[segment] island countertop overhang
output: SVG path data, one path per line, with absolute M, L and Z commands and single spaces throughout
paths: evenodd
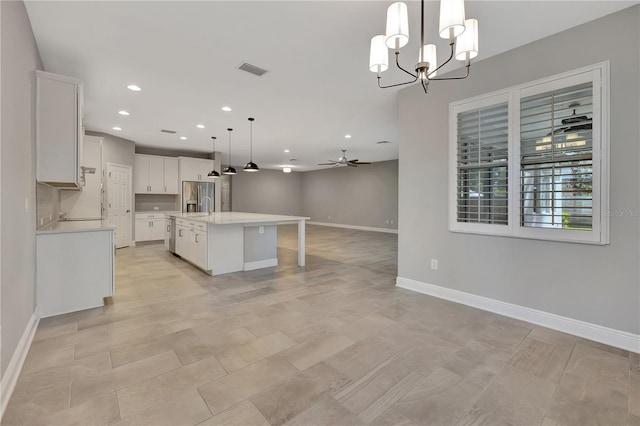
M 245 224 L 245 225 L 270 223 L 295 222 L 310 220 L 310 217 L 282 215 L 264 214 L 240 212 L 214 212 L 210 214 L 204 213 L 167 213 L 168 216 L 205 223 L 217 225 L 234 224 Z

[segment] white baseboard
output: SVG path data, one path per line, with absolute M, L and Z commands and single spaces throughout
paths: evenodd
M 313 225 L 324 226 L 342 228 L 360 230 L 366 231 L 381 232 L 387 233 L 398 234 L 398 230 L 396 229 L 383 228 L 352 225 L 341 224 L 309 221 L 307 221 L 306 224 Z
M 406 289 L 459 303 L 525 321 L 559 331 L 627 350 L 636 353 L 640 353 L 640 335 L 635 334 L 598 325 L 518 305 L 439 286 L 401 277 L 396 277 L 396 286 Z
M 12 394 L 25 361 L 36 331 L 40 319 L 38 307 L 36 308 L 16 348 L 4 375 L 1 380 L 0 385 L 1 394 L 0 397 L 0 420 L 1 420 Z
M 245 262 L 244 265 L 244 271 L 249 271 L 257 269 L 265 268 L 269 267 L 278 266 L 278 261 L 277 257 L 272 259 L 260 260 L 261 261 Z

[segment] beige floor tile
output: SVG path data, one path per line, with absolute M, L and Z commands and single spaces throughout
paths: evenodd
M 116 331 L 108 332 L 104 338 L 96 342 L 83 343 L 76 345 L 75 359 L 79 359 L 93 355 L 102 352 L 108 352 L 113 348 L 127 344 L 134 344 L 154 338 L 162 334 L 162 329 L 160 325 L 151 323 L 151 324 L 144 323 L 143 325 L 135 327 L 131 329 L 124 329 L 120 328 Z
M 578 342 L 575 346 L 566 368 L 566 372 L 592 382 L 597 383 L 624 388 L 628 387 L 629 373 L 629 364 L 628 355 L 622 356 L 588 345 Z
M 277 332 L 272 334 L 253 340 L 248 343 L 221 353 L 217 355 L 217 359 L 227 372 L 233 372 L 255 362 L 276 354 L 297 344 L 293 340 L 281 332 Z
M 270 426 L 269 422 L 262 415 L 248 399 L 227 410 L 222 412 L 199 424 L 198 426 Z
M 200 393 L 214 415 L 228 409 L 242 401 L 270 386 L 286 379 L 297 372 L 295 368 L 285 360 L 276 356 L 257 362 L 224 377 L 199 387 Z
M 514 367 L 535 375 L 552 381 L 556 383 L 559 382 L 571 354 L 572 346 L 558 346 L 529 338 L 526 338 L 518 348 L 508 363 Z
M 472 340 L 443 362 L 443 366 L 450 371 L 464 378 L 474 382 L 484 388 L 497 375 L 508 360 L 511 355 L 511 351 L 504 349 L 496 348 L 483 343 L 477 342 Z
M 197 332 L 193 328 L 192 330 L 201 340 L 211 348 L 215 355 L 252 341 L 256 339 L 256 336 L 251 333 L 247 328 L 242 327 L 229 331 L 221 333 L 214 329 L 207 330 L 206 332 L 202 330 Z
M 539 326 L 535 326 L 532 330 L 527 337 L 550 344 L 558 346 L 566 346 L 573 347 L 577 340 L 576 336 L 571 335 L 547 328 Z
M 341 328 L 340 333 L 356 341 L 364 339 L 375 335 L 380 331 L 395 324 L 396 321 L 375 313 L 361 318 L 353 322 L 348 324 Z
M 51 415 L 57 412 L 65 410 L 69 408 L 70 400 L 70 383 L 63 383 L 55 385 L 50 385 L 46 388 L 42 390 L 33 387 L 31 392 L 20 395 L 14 395 L 8 404 L 2 418 L 2 425 L 11 425 L 15 426 L 22 425 L 45 425 L 49 423 Z
M 27 374 L 53 367 L 59 365 L 69 363 L 74 360 L 75 346 L 66 346 L 58 349 L 43 350 L 31 349 L 28 354 L 22 369 L 22 374 Z
M 501 318 L 496 320 L 491 321 L 489 325 L 477 334 L 473 336 L 474 340 L 499 348 L 511 350 L 515 350 L 530 332 L 533 326 L 524 326 L 514 320 L 509 320 Z
M 356 343 L 349 347 L 326 359 L 325 362 L 345 374 L 352 379 L 358 379 L 393 355 L 403 350 L 404 346 L 399 346 L 382 339 L 379 337 L 375 336 Z
M 196 425 L 209 418 L 211 414 L 197 390 L 193 389 L 166 402 L 147 409 L 133 416 L 126 418 L 114 425 L 119 426 L 189 426 Z
M 294 417 L 285 424 L 288 426 L 325 426 L 330 425 L 353 426 L 362 425 L 363 421 L 349 411 L 327 394 L 323 394 L 316 402 L 304 411 Z
M 130 364 L 109 370 L 93 376 L 80 378 L 72 382 L 72 392 L 71 405 L 74 406 L 80 404 L 88 399 L 100 394 L 113 392 L 140 382 L 177 368 L 181 366 L 180 362 L 173 351 L 169 351 L 158 355 L 152 356 Z
M 462 423 L 475 423 L 468 420 L 472 418 L 476 420 L 482 418 L 490 423 L 499 424 L 528 425 L 541 423 L 550 401 L 556 388 L 556 384 L 548 380 L 543 379 L 521 370 L 507 366 L 492 382 L 475 403 L 473 409 L 467 414 L 467 418 L 463 419 Z
M 282 424 L 308 408 L 322 395 L 342 386 L 348 381 L 347 377 L 324 363 L 320 363 L 296 374 L 282 382 L 272 386 L 251 397 L 253 403 L 264 416 L 270 424 L 275 425 Z
M 207 383 L 227 374 L 215 358 L 211 357 L 171 371 L 122 389 L 117 392 L 120 414 L 124 418 L 163 402 L 172 399 L 189 390 Z
M 80 404 L 59 412 L 49 418 L 50 425 L 75 425 L 79 426 L 106 425 L 119 420 L 119 415 L 115 393 L 107 393 L 109 394 L 100 395 L 90 399 Z
M 64 335 L 72 333 L 76 333 L 78 330 L 77 322 L 70 322 L 70 323 L 47 327 L 43 327 L 39 326 L 34 336 L 33 342 L 54 337 L 58 337 Z
M 460 348 L 453 344 L 436 337 L 429 336 L 422 339 L 421 344 L 401 352 L 393 357 L 396 362 L 421 375 L 427 376 L 440 367 L 447 361 L 451 359 Z
M 345 349 L 354 344 L 354 340 L 342 335 L 327 335 L 298 345 L 286 354 L 286 359 L 299 370 L 303 370 L 316 364 Z
M 572 425 L 623 425 L 627 418 L 627 394 L 621 390 L 603 383 L 596 383 L 592 381 L 587 381 L 571 374 L 564 374 L 547 412 L 546 416 L 561 424 Z
M 324 317 L 309 324 L 296 325 L 290 328 L 288 328 L 283 332 L 297 342 L 302 343 L 312 340 L 331 334 L 337 334 L 340 329 L 345 325 L 345 321 L 330 317 Z
M 394 412 L 416 424 L 423 425 L 447 425 L 454 424 L 463 416 L 483 390 L 482 387 L 443 368 L 437 370 L 424 380 L 393 406 Z

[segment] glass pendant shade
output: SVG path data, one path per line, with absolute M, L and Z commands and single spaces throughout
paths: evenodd
M 474 59 L 478 54 L 478 21 L 475 19 L 467 19 L 465 21 L 466 31 L 456 40 L 456 47 L 455 56 L 457 60 L 465 61 L 468 54 L 468 59 Z
M 396 2 L 389 6 L 387 11 L 386 32 L 386 46 L 391 49 L 401 48 L 407 44 L 409 40 L 408 19 L 407 5 L 402 2 Z
M 222 174 L 225 175 L 233 175 L 237 174 L 235 167 L 229 166 L 224 169 L 223 168 Z
M 385 72 L 388 68 L 388 50 L 385 44 L 385 35 L 378 35 L 371 38 L 370 53 L 370 59 L 369 68 L 371 72 Z
M 441 0 L 440 5 L 440 11 L 439 32 L 441 38 L 450 39 L 450 29 L 453 29 L 453 36 L 457 37 L 465 32 L 465 19 L 464 0 Z
M 435 77 L 438 72 L 431 72 L 437 68 L 437 61 L 436 44 L 426 44 L 419 52 L 419 58 L 418 62 L 429 62 L 429 70 L 426 74 L 430 77 Z M 421 78 L 426 78 L 426 75 L 421 75 Z
M 221 177 L 219 171 L 218 173 L 215 169 L 210 172 L 209 172 L 207 176 L 210 178 L 214 178 L 213 179 Z

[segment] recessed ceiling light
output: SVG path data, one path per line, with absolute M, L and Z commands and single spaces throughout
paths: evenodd
M 187 140 L 188 138 L 184 136 L 181 136 L 180 139 L 183 140 Z
M 226 112 L 228 112 L 232 111 L 231 107 L 227 106 L 223 106 L 221 109 Z
M 138 92 L 142 90 L 141 89 L 139 86 L 132 84 L 130 85 L 127 86 L 127 87 L 129 90 Z
M 123 129 L 121 128 L 116 126 L 111 128 L 114 130 L 119 131 L 120 131 Z
M 344 138 L 350 139 L 352 136 L 350 134 L 348 134 L 344 136 L 346 137 Z
M 291 167 L 283 167 L 282 171 L 285 173 L 291 173 L 292 170 Z
M 118 110 L 118 114 L 125 116 L 129 116 L 130 114 L 130 113 L 124 110 L 120 110 L 119 112 Z
M 290 150 L 289 149 L 285 149 L 284 152 L 285 153 L 290 153 Z
M 202 124 L 199 124 L 195 126 L 200 129 L 204 129 L 206 127 Z

